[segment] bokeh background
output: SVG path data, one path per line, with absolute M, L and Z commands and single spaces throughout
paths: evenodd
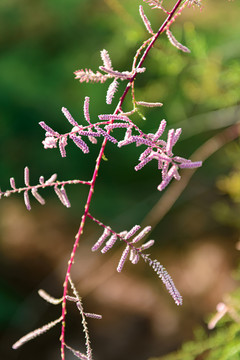
M 103 313 L 103 321 L 91 320 L 89 325 L 95 359 L 146 359 L 151 356 L 160 356 L 177 349 L 183 342 L 193 337 L 194 329 L 198 326 L 205 328 L 208 317 L 225 294 L 239 286 L 233 274 L 238 264 L 236 245 L 239 239 L 240 215 L 240 150 L 237 124 L 240 119 L 240 44 L 239 1 L 205 0 L 201 12 L 197 7 L 186 10 L 173 26 L 172 30 L 177 39 L 191 49 L 191 54 L 183 54 L 173 47 L 164 34 L 152 50 L 145 64 L 147 71 L 136 80 L 136 99 L 163 102 L 164 106 L 159 109 L 142 110 L 147 120 L 134 116 L 136 123 L 147 132 L 156 130 L 161 119 L 166 118 L 169 127 L 182 127 L 183 133 L 175 149 L 176 154 L 189 157 L 198 149 L 197 160 L 204 160 L 204 166 L 194 174 L 190 171 L 183 174 L 182 183 L 172 184 L 162 195 L 156 189 L 161 180 L 155 164 L 150 164 L 136 174 L 134 170 L 140 151 L 133 145 L 119 149 L 109 143 L 105 154 L 108 160 L 102 164 L 91 209 L 92 214 L 118 231 L 131 228 L 136 223 L 153 224 L 152 238 L 157 241 L 152 253 L 168 270 L 185 299 L 182 308 L 176 307 L 160 282 L 144 263 L 134 267 L 128 264 L 120 275 L 115 271 L 121 251 L 120 247 L 108 255 L 94 254 L 89 250 L 101 232 L 97 226 L 89 222 L 75 262 L 72 276 L 83 299 L 86 311 Z M 136 50 L 148 35 L 138 13 L 138 7 L 143 1 L 131 0 L 0 0 L 0 169 L 1 189 L 9 189 L 9 178 L 14 176 L 18 186 L 23 186 L 23 170 L 26 165 L 30 168 L 31 183 L 37 183 L 40 175 L 47 177 L 54 173 L 58 173 L 58 179 L 90 179 L 100 145 L 92 146 L 90 154 L 84 155 L 70 143 L 67 148 L 67 158 L 62 159 L 57 149 L 45 151 L 41 143 L 45 135 L 38 123 L 44 121 L 58 132 L 66 132 L 71 129 L 61 112 L 61 107 L 66 106 L 78 122 L 84 121 L 82 108 L 85 95 L 90 97 L 90 111 L 93 122 L 99 114 L 112 112 L 124 87 L 122 82 L 111 106 L 105 104 L 107 84 L 80 84 L 72 75 L 75 70 L 86 68 L 96 71 L 101 64 L 100 49 L 108 49 L 115 69 L 122 71 L 131 69 L 131 62 Z M 60 357 L 59 344 L 59 326 L 14 352 L 10 347 L 19 337 L 59 316 L 60 308 L 48 305 L 37 294 L 38 288 L 43 288 L 54 296 L 60 297 L 64 273 L 87 195 L 85 187 L 76 185 L 66 188 L 73 207 L 65 210 L 52 191 L 40 192 L 48 200 L 44 208 L 33 199 L 31 212 L 26 211 L 21 195 L 0 200 L 0 357 L 5 360 L 40 359 L 56 359 Z M 84 343 L 79 314 L 70 304 L 67 323 L 67 340 L 70 346 L 82 349 Z M 165 17 L 159 10 L 152 11 L 145 3 L 144 8 L 155 31 Z M 131 110 L 130 97 L 125 104 L 125 111 Z M 165 1 L 166 7 L 170 8 L 174 1 Z M 69 352 L 67 359 L 74 358 Z

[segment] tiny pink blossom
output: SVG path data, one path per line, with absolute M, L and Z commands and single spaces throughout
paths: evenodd
M 52 148 L 56 148 L 57 146 L 57 140 L 56 138 L 51 136 L 47 136 L 42 142 L 42 145 L 43 143 L 45 149 Z

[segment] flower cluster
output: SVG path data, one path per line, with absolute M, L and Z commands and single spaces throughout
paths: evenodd
M 136 242 L 137 243 L 151 231 L 151 226 L 146 227 L 132 239 L 130 243 L 129 239 L 134 236 L 137 231 L 141 228 L 139 225 L 135 225 L 130 231 L 124 231 L 118 234 L 108 227 L 105 227 L 102 235 L 97 241 L 92 248 L 92 251 L 95 251 L 99 249 L 106 240 L 105 245 L 100 252 L 105 253 L 110 250 L 118 239 L 123 241 L 126 243 L 126 247 L 122 254 L 121 258 L 118 265 L 117 270 L 120 273 L 129 254 L 129 259 L 133 264 L 137 264 L 143 251 L 149 248 L 154 244 L 154 240 L 151 240 L 144 244 L 139 247 L 135 247 Z M 110 237 L 107 241 L 107 239 L 110 235 Z
M 45 138 L 42 143 L 43 143 L 45 149 L 57 148 L 57 144 L 58 145 L 62 157 L 66 157 L 66 147 L 68 143 L 68 138 L 70 138 L 75 144 L 78 147 L 86 154 L 89 153 L 89 148 L 86 142 L 82 140 L 82 136 L 86 136 L 90 142 L 94 144 L 97 142 L 96 138 L 101 136 L 105 137 L 110 141 L 117 144 L 117 140 L 108 134 L 108 133 L 98 126 L 100 124 L 91 124 L 90 120 L 89 107 L 89 97 L 85 97 L 84 106 L 84 115 L 85 119 L 88 123 L 88 126 L 84 126 L 80 125 L 75 121 L 70 113 L 66 108 L 62 107 L 62 112 L 66 118 L 73 127 L 71 132 L 61 135 L 50 127 L 43 121 L 38 124 L 45 130 Z
M 162 180 L 157 189 L 161 191 L 168 185 L 173 178 L 179 181 L 181 177 L 178 170 L 182 168 L 196 168 L 202 165 L 202 161 L 193 162 L 185 158 L 178 156 L 174 156 L 173 149 L 179 138 L 181 133 L 181 128 L 168 130 L 167 141 L 161 139 L 167 124 L 165 120 L 161 121 L 156 133 L 151 133 L 145 134 L 133 123 L 129 117 L 124 114 L 103 114 L 98 116 L 100 122 L 92 124 L 90 120 L 89 109 L 89 98 L 86 97 L 84 103 L 84 116 L 89 126 L 83 126 L 78 124 L 66 108 L 62 108 L 62 112 L 73 127 L 71 132 L 61 135 L 43 122 L 40 122 L 41 127 L 46 131 L 43 143 L 45 149 L 56 147 L 58 143 L 62 157 L 66 157 L 66 152 L 65 148 L 67 144 L 67 139 L 70 138 L 85 154 L 89 152 L 89 147 L 82 138 L 84 136 L 88 137 L 89 141 L 93 143 L 97 142 L 96 137 L 104 136 L 109 141 L 118 145 L 119 148 L 133 143 L 137 146 L 144 145 L 147 147 L 139 156 L 139 162 L 135 167 L 136 171 L 142 169 L 146 164 L 155 159 L 158 163 L 158 169 L 161 170 Z M 125 128 L 124 140 L 118 140 L 109 133 L 116 128 Z
M 134 77 L 136 73 L 141 73 L 145 71 L 145 68 L 140 68 L 132 69 L 132 71 L 122 71 L 122 72 L 113 69 L 112 64 L 108 51 L 104 48 L 100 53 L 103 63 L 103 65 L 98 68 L 106 74 L 100 73 L 98 70 L 95 74 L 91 69 L 84 69 L 78 70 L 74 72 L 75 76 L 75 79 L 77 79 L 81 82 L 98 82 L 103 83 L 109 79 L 114 79 L 111 83 L 108 88 L 106 96 L 106 103 L 111 105 L 114 95 L 118 88 L 119 80 L 129 80 Z
M 147 226 L 140 231 L 141 227 L 138 225 L 133 226 L 130 231 L 123 231 L 119 233 L 114 232 L 110 227 L 106 226 L 98 220 L 88 214 L 90 218 L 104 228 L 103 233 L 92 247 L 92 251 L 97 251 L 105 243 L 101 250 L 103 254 L 110 250 L 116 242 L 118 240 L 124 241 L 126 245 L 123 251 L 117 267 L 117 271 L 121 272 L 125 263 L 127 259 L 133 264 L 137 264 L 141 257 L 151 266 L 163 283 L 177 305 L 182 305 L 182 298 L 178 290 L 177 290 L 171 277 L 163 266 L 156 260 L 152 260 L 149 255 L 144 253 L 144 251 L 150 248 L 154 244 L 154 240 L 149 240 L 141 245 L 137 247 L 136 244 L 146 236 L 151 230 L 151 226 Z M 139 233 L 136 235 L 137 231 Z
M 158 185 L 158 190 L 161 191 L 168 185 L 173 178 L 180 181 L 181 177 L 178 170 L 182 168 L 196 168 L 202 165 L 202 161 L 192 162 L 191 160 L 178 156 L 174 156 L 173 152 L 173 148 L 180 136 L 181 132 L 181 127 L 176 130 L 172 129 L 168 131 L 167 141 L 160 139 L 164 132 L 166 127 L 166 121 L 162 120 L 156 133 L 152 133 L 144 134 L 138 127 L 134 125 L 128 117 L 121 115 L 117 116 L 107 115 L 100 115 L 99 118 L 103 120 L 109 120 L 113 118 L 129 122 L 126 130 L 124 139 L 118 142 L 118 147 L 125 146 L 135 142 L 136 146 L 144 145 L 148 147 L 139 155 L 139 163 L 135 166 L 135 170 L 137 171 L 143 168 L 148 163 L 154 159 L 158 161 L 158 169 L 161 170 L 162 178 L 162 182 Z M 112 129 L 115 127 L 126 127 L 121 123 L 119 124 L 107 125 L 107 129 Z M 133 135 L 133 130 L 137 131 L 138 135 Z

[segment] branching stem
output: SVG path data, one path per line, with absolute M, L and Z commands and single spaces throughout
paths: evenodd
M 85 208 L 78 231 L 75 238 L 75 242 L 73 246 L 72 252 L 70 257 L 63 287 L 62 317 L 62 327 L 60 341 L 61 339 L 61 354 L 62 360 L 65 360 L 65 329 L 66 307 L 66 298 L 68 290 L 68 286 L 71 269 L 73 264 L 75 255 L 84 227 L 86 219 L 88 215 L 92 197 L 94 190 L 97 177 L 101 161 L 104 155 L 104 151 L 106 146 L 107 140 L 108 139 L 104 138 L 97 158 L 95 167 L 93 173 L 90 187 L 86 203 Z M 124 91 L 114 112 L 114 115 L 119 114 L 121 110 L 122 105 L 135 79 L 137 74 L 137 70 L 142 67 L 142 65 L 146 58 L 149 52 L 160 35 L 164 31 L 171 20 L 177 12 L 183 0 L 177 0 L 176 3 L 156 34 L 152 38 L 144 52 L 136 67 L 133 75 L 130 79 Z M 110 123 L 114 123 L 114 120 L 111 120 Z M 109 135 L 111 130 L 107 130 Z

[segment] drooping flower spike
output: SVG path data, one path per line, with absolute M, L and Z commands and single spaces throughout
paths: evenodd
M 121 272 L 125 263 L 128 259 L 132 264 L 136 265 L 142 256 L 145 262 L 149 264 L 157 274 L 164 284 L 170 294 L 177 305 L 182 305 L 182 298 L 179 292 L 175 286 L 173 281 L 171 277 L 163 266 L 156 260 L 151 259 L 148 254 L 145 254 L 145 250 L 149 249 L 150 247 L 154 245 L 154 240 L 149 240 L 141 245 L 135 245 L 138 243 L 151 231 L 151 226 L 147 226 L 140 231 L 141 227 L 138 225 L 133 226 L 129 231 L 123 231 L 119 233 L 114 232 L 111 228 L 106 226 L 98 220 L 93 217 L 92 215 L 88 214 L 87 216 L 104 228 L 103 232 L 96 242 L 92 247 L 92 251 L 97 251 L 102 247 L 101 252 L 104 254 L 111 249 L 118 240 L 126 243 L 125 247 L 123 251 L 120 259 L 117 266 L 117 272 Z

